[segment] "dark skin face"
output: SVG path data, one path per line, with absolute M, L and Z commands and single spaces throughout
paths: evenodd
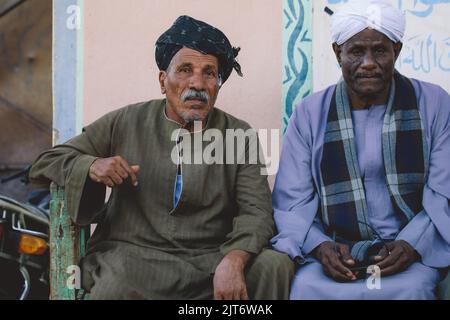
M 342 73 L 348 87 L 349 98 L 353 109 L 364 109 L 376 104 L 383 104 L 387 103 L 390 88 L 394 72 L 395 63 L 402 49 L 402 42 L 394 43 L 387 37 L 383 34 L 373 29 L 368 28 L 356 35 L 340 46 L 333 44 L 333 49 L 337 59 L 342 68 Z

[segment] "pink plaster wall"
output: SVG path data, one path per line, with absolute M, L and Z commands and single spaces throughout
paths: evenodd
M 161 33 L 168 29 L 179 15 L 187 14 L 216 26 L 225 33 L 233 45 L 242 47 L 239 59 L 245 77 L 240 79 L 235 72 L 221 90 L 216 106 L 234 115 L 247 121 L 256 128 L 280 128 L 281 117 L 282 47 L 282 1 L 274 0 L 125 0 L 96 0 L 84 2 L 84 124 L 90 123 L 105 113 L 131 103 L 162 97 L 157 80 L 158 72 L 154 58 L 154 44 Z

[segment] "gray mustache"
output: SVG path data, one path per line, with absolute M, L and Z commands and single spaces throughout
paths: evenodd
M 208 93 L 205 91 L 204 91 L 189 90 L 184 93 L 183 94 L 181 98 L 183 102 L 185 102 L 189 100 L 198 100 L 202 101 L 206 103 L 209 103 L 210 98 Z

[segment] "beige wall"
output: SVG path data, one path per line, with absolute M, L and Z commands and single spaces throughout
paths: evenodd
M 154 44 L 161 33 L 168 29 L 179 15 L 187 14 L 216 26 L 225 33 L 233 45 L 242 47 L 239 59 L 245 77 L 240 79 L 235 72 L 221 90 L 216 106 L 234 115 L 247 121 L 256 128 L 279 128 L 281 120 L 282 44 L 282 1 L 274 0 L 132 0 L 89 0 L 84 3 L 84 123 L 88 124 L 107 112 L 132 103 L 162 97 L 157 80 L 158 72 L 154 58 Z

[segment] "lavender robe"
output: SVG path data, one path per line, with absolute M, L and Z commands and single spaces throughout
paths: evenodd
M 273 195 L 275 219 L 279 232 L 271 241 L 277 251 L 288 253 L 291 258 L 301 261 L 292 285 L 290 299 L 435 299 L 435 287 L 441 278 L 437 268 L 450 266 L 450 95 L 438 86 L 413 79 L 430 155 L 430 166 L 423 196 L 423 210 L 410 222 L 395 214 L 390 200 L 385 177 L 382 155 L 382 126 L 386 106 L 373 106 L 368 110 L 352 111 L 355 130 L 355 141 L 361 174 L 365 185 L 370 224 L 385 239 L 405 240 L 415 248 L 422 256 L 421 262 L 414 263 L 407 271 L 391 276 L 381 278 L 381 290 L 369 290 L 366 285 L 366 279 L 344 284 L 336 282 L 323 273 L 321 264 L 310 256 L 311 251 L 323 242 L 331 240 L 324 232 L 318 212 L 320 200 L 316 190 L 320 190 L 319 171 L 328 112 L 335 86 L 330 87 L 305 99 L 296 110 L 291 119 L 286 135 Z

